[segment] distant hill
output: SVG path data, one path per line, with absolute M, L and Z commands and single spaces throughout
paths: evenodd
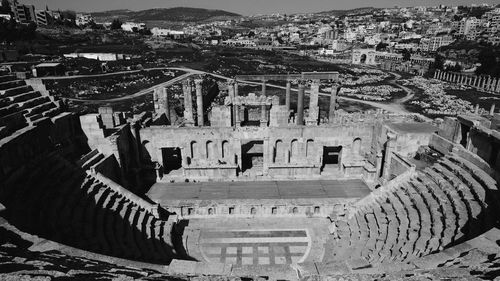
M 347 10 L 337 10 L 323 11 L 316 14 L 321 14 L 335 16 L 339 17 L 342 16 L 352 14 L 352 15 L 357 14 L 364 14 L 372 12 L 376 10 L 380 10 L 378 8 L 370 7 L 361 7 L 363 8 L 359 8 Z
M 234 13 L 221 10 L 212 10 L 197 8 L 177 7 L 175 8 L 161 8 L 138 11 L 122 10 L 117 10 L 92 13 L 92 16 L 99 21 L 108 21 L 117 18 L 123 21 L 139 21 L 143 22 L 156 21 L 185 22 L 198 22 L 213 19 L 229 19 L 237 17 L 241 17 L 241 15 Z

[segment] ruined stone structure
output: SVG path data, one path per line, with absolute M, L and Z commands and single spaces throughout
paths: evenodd
M 430 67 L 435 60 L 431 58 L 425 58 L 417 56 L 411 56 L 408 61 L 404 61 L 402 55 L 400 54 L 381 52 L 377 52 L 376 57 L 376 61 L 380 66 L 384 70 L 404 72 L 410 73 L 416 75 L 422 76 L 429 71 Z
M 376 63 L 376 51 L 373 49 L 357 49 L 352 52 L 352 63 L 355 64 L 360 64 L 375 65 Z
M 337 277 L 390 280 L 418 277 L 455 278 L 491 277 L 499 263 L 499 198 L 497 182 L 499 178 L 500 115 L 462 116 L 424 123 L 415 116 L 388 114 L 380 111 L 351 114 L 342 113 L 331 107 L 328 123 L 317 123 L 317 83 L 313 81 L 310 93 L 301 82 L 297 92 L 287 84 L 285 105 L 265 93 L 265 84 L 261 95 L 238 96 L 237 80 L 232 82 L 224 104 L 212 105 L 210 112 L 203 112 L 203 91 L 198 80 L 184 82 L 185 107 L 183 124 L 176 125 L 154 124 L 160 114 L 168 114 L 168 93 L 162 89 L 154 92 L 155 112 L 133 116 L 102 107 L 98 113 L 79 116 L 64 112 L 54 98 L 35 90 L 11 74 L 1 74 L 0 79 L 0 254 L 9 266 L 8 274 L 54 274 L 71 278 L 187 278 L 194 275 L 209 275 L 215 278 L 268 276 L 271 280 Z M 308 93 L 310 97 L 309 112 L 303 112 L 303 103 L 291 117 L 290 99 L 296 92 L 299 101 Z M 333 84 L 331 104 L 335 105 L 338 84 Z M 248 114 L 250 107 L 258 110 Z
M 436 70 L 434 74 L 434 79 L 437 79 L 459 85 L 463 85 L 472 87 L 480 91 L 483 91 L 491 93 L 500 93 L 500 79 L 488 76 L 483 76 L 469 75 L 458 73 Z
M 394 53 L 380 52 L 370 49 L 360 49 L 352 51 L 351 63 L 356 64 L 379 65 L 381 69 L 391 71 L 407 72 L 416 75 L 423 76 L 429 69 L 431 64 L 433 63 L 433 59 L 429 58 L 425 58 L 416 56 L 412 56 L 408 61 L 404 61 L 401 54 Z

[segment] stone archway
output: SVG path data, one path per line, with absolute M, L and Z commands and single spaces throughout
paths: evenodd
M 375 61 L 376 54 L 377 52 L 372 49 L 357 49 L 352 52 L 352 63 L 355 64 L 363 64 L 372 65 L 376 64 Z

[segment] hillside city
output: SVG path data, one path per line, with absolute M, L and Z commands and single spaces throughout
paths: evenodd
M 302 13 L 239 14 L 228 10 L 187 7 L 148 8 L 151 0 L 138 1 L 144 10 L 93 11 L 91 3 L 83 2 L 86 11 L 74 11 L 38 2 L 36 6 L 17 0 L 0 0 L 0 280 L 43 280 L 334 281 L 500 280 L 500 4 L 371 7 Z M 99 0 L 105 4 L 126 5 L 125 1 Z

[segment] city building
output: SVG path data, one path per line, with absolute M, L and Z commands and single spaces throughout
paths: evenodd
M 442 35 L 444 36 L 435 36 L 428 38 L 422 38 L 420 44 L 420 50 L 426 52 L 434 52 L 438 49 L 443 46 L 446 46 L 454 42 L 454 40 L 452 36 L 446 35 Z
M 78 13 L 76 16 L 75 22 L 77 26 L 83 26 L 87 25 L 94 20 L 92 16 L 89 14 L 84 14 Z

